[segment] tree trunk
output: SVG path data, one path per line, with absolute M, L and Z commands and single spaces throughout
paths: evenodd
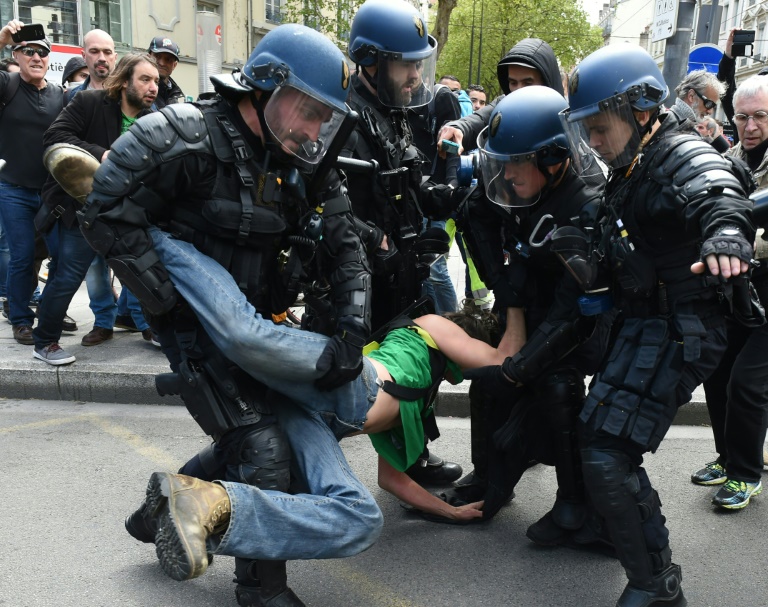
M 437 40 L 437 59 L 448 39 L 448 29 L 450 17 L 453 10 L 458 4 L 458 0 L 438 0 L 438 6 L 434 26 L 431 33 Z

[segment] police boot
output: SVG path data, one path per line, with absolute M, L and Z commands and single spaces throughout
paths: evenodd
M 225 489 L 220 485 L 183 475 L 166 473 L 154 473 L 150 479 L 151 497 L 157 504 L 164 498 L 166 502 L 159 517 L 158 530 L 155 537 L 156 552 L 165 573 L 174 580 L 182 581 L 203 575 L 209 564 L 206 545 L 207 537 L 225 532 L 229 523 L 231 504 Z
M 570 530 L 577 530 L 583 526 L 587 517 L 587 510 L 584 502 L 575 498 L 566 498 L 562 496 L 560 491 L 558 490 L 555 503 L 551 511 L 554 522 L 563 529 Z
M 153 474 L 146 489 L 146 495 L 144 500 L 136 511 L 130 515 L 125 520 L 125 525 L 126 529 L 130 535 L 139 541 L 146 543 L 154 543 L 156 534 L 158 527 L 158 521 L 161 510 L 165 505 L 167 500 L 156 485 L 159 481 L 159 477 Z
M 460 465 L 456 463 L 446 461 L 425 449 L 425 451 L 413 465 L 406 470 L 406 473 L 415 481 L 421 484 L 442 485 L 448 484 L 460 478 L 462 474 L 462 469 Z
M 236 596 L 239 607 L 305 607 L 305 605 L 287 585 L 286 561 L 251 560 L 235 558 L 235 567 Z
M 683 607 L 687 605 L 681 586 L 682 576 L 680 565 L 671 564 L 663 570 L 655 574 L 650 581 L 641 588 L 631 583 L 626 586 L 615 607 Z

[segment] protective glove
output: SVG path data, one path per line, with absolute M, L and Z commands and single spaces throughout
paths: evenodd
M 331 338 L 317 362 L 316 370 L 324 375 L 315 380 L 314 386 L 321 390 L 326 391 L 335 389 L 353 380 L 363 371 L 363 359 L 362 350 L 366 342 L 366 338 L 350 329 L 342 328 L 339 333 Z M 362 333 L 361 328 L 356 328 L 358 332 Z
M 736 228 L 725 227 L 717 233 L 703 242 L 701 249 L 701 259 L 704 260 L 710 254 L 731 256 L 736 257 L 747 263 L 751 261 L 753 254 L 753 250 L 751 245 L 740 231 Z
M 468 189 L 464 187 L 454 187 L 453 185 L 437 184 L 428 181 L 422 184 L 421 191 L 423 208 L 428 216 L 435 219 L 447 219 L 457 208 L 462 201 L 466 198 Z
M 372 260 L 372 273 L 379 276 L 388 276 L 395 273 L 400 262 L 400 254 L 392 238 L 387 238 L 387 249 L 378 248 L 375 253 Z
M 474 369 L 470 369 L 463 372 L 464 378 L 479 382 L 483 390 L 488 393 L 491 397 L 504 401 L 508 400 L 515 390 L 519 388 L 520 384 L 511 380 L 504 372 L 501 366 L 487 366 Z

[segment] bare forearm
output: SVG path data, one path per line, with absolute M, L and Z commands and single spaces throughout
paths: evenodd
M 517 353 L 525 343 L 527 337 L 526 333 L 524 313 L 523 309 L 519 308 L 507 308 L 506 317 L 506 325 L 505 332 L 499 344 L 498 349 L 505 357 L 510 357 Z

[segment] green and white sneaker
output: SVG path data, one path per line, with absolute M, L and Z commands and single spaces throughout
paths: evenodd
M 751 497 L 759 495 L 762 491 L 762 483 L 759 481 L 756 483 L 745 482 L 733 480 L 728 480 L 723 487 L 721 487 L 712 499 L 712 503 L 717 506 L 728 509 L 743 509 L 749 502 Z
M 691 480 L 694 484 L 709 486 L 722 484 L 726 482 L 727 476 L 725 468 L 716 461 L 705 464 L 705 467 L 691 475 Z

